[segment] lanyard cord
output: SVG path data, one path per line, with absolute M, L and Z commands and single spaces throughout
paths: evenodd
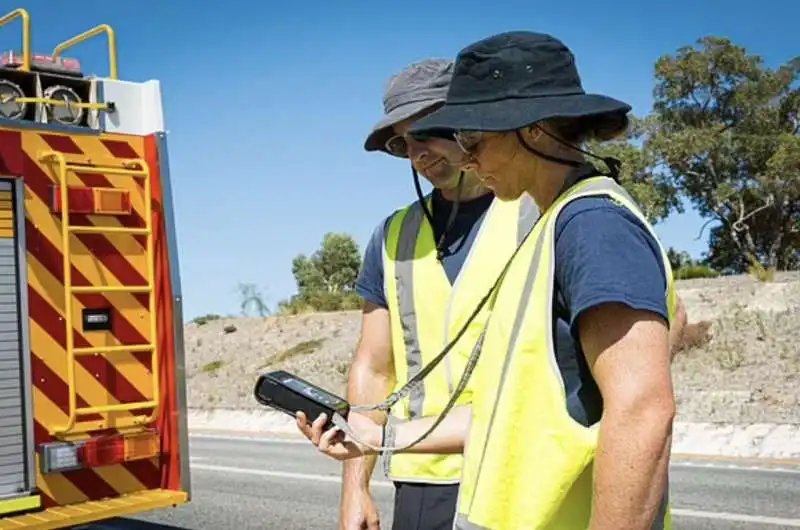
M 379 453 L 403 451 L 415 446 L 427 437 L 442 422 L 464 390 L 475 368 L 482 352 L 482 347 L 494 307 L 499 287 L 514 259 L 542 218 L 541 214 L 521 240 L 491 287 L 481 300 L 459 331 L 437 356 L 398 390 L 389 395 L 381 404 L 352 406 L 350 410 L 356 412 L 380 411 L 388 413 L 392 406 L 405 397 L 415 388 L 422 383 L 424 379 L 446 356 L 466 331 L 483 307 L 491 300 L 488 310 L 488 314 L 480 335 L 473 348 L 458 384 L 447 403 L 432 425 L 415 440 L 404 446 L 398 447 L 393 444 L 393 437 L 385 425 L 382 443 L 377 446 L 365 443 L 357 437 L 345 418 L 337 413 L 333 414 L 332 423 L 354 441 Z M 544 133 L 568 147 L 605 162 L 609 169 L 609 173 L 601 173 L 595 169 L 591 174 L 571 175 L 558 195 L 560 195 L 579 181 L 594 175 L 607 176 L 618 182 L 619 178 L 620 161 L 613 157 L 600 157 L 569 144 L 542 129 Z M 578 168 L 584 165 L 579 162 L 544 154 L 528 145 L 517 130 L 517 138 L 524 148 L 535 155 L 553 162 Z M 411 166 L 418 195 L 426 216 L 433 227 L 432 217 L 423 201 L 416 170 Z M 463 176 L 462 172 L 459 184 L 459 195 Z
M 455 221 L 461 201 L 460 201 L 463 188 L 464 176 L 463 170 L 459 176 L 457 195 L 456 199 L 452 207 L 445 227 L 436 243 L 437 259 L 441 262 L 444 257 L 444 243 L 448 232 L 452 227 Z M 435 232 L 435 227 L 432 213 L 428 208 L 420 185 L 418 173 L 412 164 L 412 172 L 413 180 L 419 203 L 433 231 Z

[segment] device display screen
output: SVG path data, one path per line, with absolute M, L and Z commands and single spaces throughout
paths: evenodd
M 290 377 L 283 378 L 283 383 L 288 387 L 320 403 L 328 406 L 334 408 L 341 402 L 329 394 L 318 389 L 303 382 Z

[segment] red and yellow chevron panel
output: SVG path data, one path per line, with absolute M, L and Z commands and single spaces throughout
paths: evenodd
M 151 490 L 180 490 L 180 458 L 177 433 L 174 326 L 169 267 L 158 156 L 155 138 L 120 135 L 71 135 L 35 130 L 12 131 L 0 129 L 0 173 L 23 178 L 25 189 L 25 235 L 26 239 L 31 369 L 33 383 L 34 439 L 36 446 L 51 441 L 84 439 L 98 434 L 129 431 L 132 417 L 151 414 L 152 408 L 78 416 L 77 426 L 89 421 L 102 421 L 103 430 L 78 429 L 75 433 L 59 434 L 57 429 L 68 422 L 70 390 L 67 361 L 67 339 L 70 332 L 75 348 L 98 348 L 98 353 L 75 356 L 74 385 L 77 408 L 147 402 L 158 397 L 159 403 L 157 418 L 150 426 L 158 429 L 162 443 L 159 457 L 55 474 L 39 474 L 37 480 L 44 507 L 63 506 Z M 45 158 L 46 153 L 57 153 L 69 160 L 74 170 L 67 172 L 67 188 L 102 188 L 121 191 L 128 197 L 130 212 L 121 215 L 69 213 L 69 226 L 146 229 L 150 210 L 152 274 L 149 270 L 147 233 L 75 231 L 69 234 L 69 252 L 65 252 L 61 212 L 52 211 L 52 195 L 60 183 L 59 165 Z M 66 260 L 73 287 L 148 287 L 151 273 L 156 312 L 150 315 L 148 292 L 70 292 L 65 288 L 64 265 Z M 126 164 L 132 159 L 144 159 L 149 167 L 151 207 L 146 206 L 146 179 L 119 173 L 105 174 L 98 169 Z M 110 330 L 83 330 L 83 309 L 109 310 Z M 13 227 L 12 198 L 0 196 L 0 237 Z M 154 345 L 157 361 L 153 364 L 151 351 L 126 351 L 124 346 Z M 72 330 L 67 330 L 66 313 L 71 306 Z M 99 351 L 105 347 L 117 348 L 109 353 Z

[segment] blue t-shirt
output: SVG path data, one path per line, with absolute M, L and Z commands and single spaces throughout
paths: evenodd
M 625 304 L 635 309 L 652 311 L 667 320 L 668 313 L 665 295 L 666 276 L 659 245 L 647 229 L 631 211 L 606 197 L 583 197 L 575 200 L 563 208 L 556 223 L 555 260 L 555 278 L 558 290 L 554 300 L 556 356 L 566 388 L 568 409 L 573 419 L 584 425 L 592 425 L 601 419 L 603 403 L 601 395 L 583 354 L 578 337 L 578 318 L 585 311 L 600 304 L 617 302 Z
M 586 310 L 603 303 L 619 302 L 636 309 L 650 310 L 668 319 L 665 296 L 666 278 L 659 246 L 645 226 L 626 208 L 605 197 L 586 197 L 574 200 L 563 208 L 557 220 L 555 248 L 557 295 L 554 300 L 554 342 L 557 360 L 565 384 L 569 414 L 580 424 L 589 425 L 596 423 L 602 414 L 602 398 L 579 345 L 577 319 Z M 381 249 L 386 222 L 379 226 L 368 245 L 356 289 L 363 298 L 386 308 L 383 287 L 383 269 Z M 455 237 L 448 247 L 456 253 L 445 257 L 443 265 L 452 281 L 468 252 L 475 233 L 493 196 L 477 199 L 486 203 L 482 210 L 477 206 L 471 217 L 465 211 L 460 238 Z M 434 224 L 438 224 L 437 213 L 433 210 Z M 440 214 L 445 222 L 449 211 Z M 472 218 L 473 229 L 466 228 Z

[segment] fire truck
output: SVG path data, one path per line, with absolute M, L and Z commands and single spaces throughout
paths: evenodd
M 8 31 L 10 21 L 22 25 L 22 48 L 0 54 L 0 530 L 67 528 L 189 502 L 190 485 L 180 283 L 165 131 L 159 81 L 134 82 L 118 79 L 115 32 L 107 24 L 100 25 L 58 44 L 48 56 L 31 52 L 30 13 L 20 8 L 0 18 L 0 30 Z M 109 69 L 107 77 L 85 74 L 78 59 L 63 56 L 68 49 L 98 35 L 107 37 Z

